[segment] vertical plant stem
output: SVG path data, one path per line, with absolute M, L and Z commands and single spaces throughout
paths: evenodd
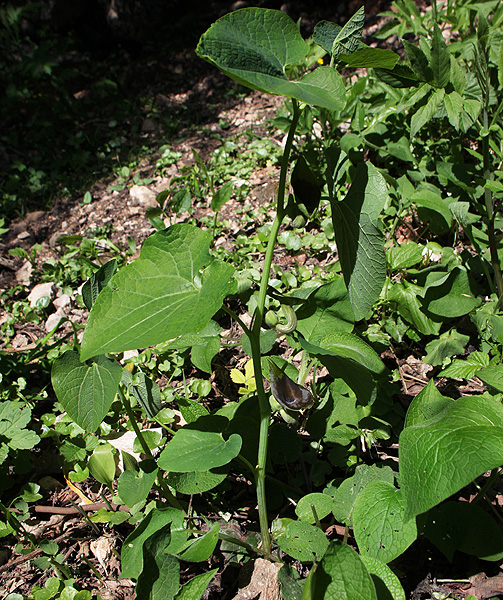
M 270 409 L 269 402 L 264 389 L 261 361 L 260 340 L 260 334 L 264 311 L 267 290 L 274 250 L 280 226 L 285 213 L 284 199 L 286 187 L 286 180 L 290 155 L 293 143 L 294 135 L 301 112 L 297 101 L 293 99 L 293 116 L 282 157 L 277 199 L 277 212 L 269 235 L 268 244 L 265 256 L 257 305 L 254 315 L 254 319 L 250 334 L 253 364 L 260 410 L 260 430 L 257 467 L 255 471 L 256 475 L 257 500 L 258 506 L 260 527 L 264 551 L 269 554 L 271 550 L 271 540 L 269 531 L 265 490 L 265 476 L 268 442 L 268 431 L 270 416 Z
M 494 224 L 496 213 L 492 193 L 487 187 L 484 191 L 484 199 L 486 211 L 488 234 L 488 243 L 490 251 L 491 261 L 494 273 L 494 280 L 500 306 L 503 296 L 503 278 L 500 261 L 498 255 L 496 238 Z M 486 180 L 492 179 L 492 175 L 490 166 L 489 139 L 487 130 L 489 126 L 488 110 L 489 100 L 489 92 L 487 88 L 484 95 L 483 122 L 483 126 L 486 131 L 482 141 L 483 145 L 484 175 Z
M 129 401 L 121 386 L 119 386 L 119 394 L 134 431 L 140 443 L 145 454 L 151 459 L 155 461 L 155 459 L 143 435 L 138 426 L 133 410 Z M 169 489 L 163 478 L 162 473 L 159 473 L 158 478 L 160 488 L 164 497 L 170 505 L 183 511 L 183 507 Z

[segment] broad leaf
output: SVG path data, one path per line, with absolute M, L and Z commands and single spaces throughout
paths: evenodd
M 293 558 L 299 560 L 304 561 L 315 562 L 320 560 L 324 554 L 328 546 L 328 541 L 322 530 L 317 527 L 301 521 L 293 521 L 288 524 L 283 533 L 278 537 L 277 542 L 281 550 Z
M 204 535 L 191 542 L 188 548 L 181 553 L 180 556 L 183 560 L 191 562 L 199 562 L 208 560 L 212 554 L 218 542 L 219 524 L 217 521 L 208 532 Z
M 219 467 L 221 468 L 205 471 L 197 471 L 181 473 L 175 472 L 169 472 L 165 480 L 170 486 L 180 493 L 190 495 L 202 493 L 214 488 L 218 485 L 226 478 L 229 468 L 227 467 Z
M 360 465 L 356 467 L 355 474 L 350 477 L 345 479 L 335 491 L 331 492 L 327 489 L 327 493 L 331 493 L 334 502 L 332 510 L 335 517 L 339 522 L 349 525 L 353 523 L 352 516 L 355 503 L 362 490 L 373 481 L 380 481 L 385 482 L 391 485 L 394 483 L 394 474 L 390 467 L 379 467 L 375 465 Z
M 212 260 L 208 250 L 212 239 L 211 233 L 186 224 L 177 224 L 148 238 L 143 245 L 139 259 L 119 271 L 101 292 L 92 308 L 82 342 L 82 360 L 86 359 L 100 352 L 118 352 L 151 346 L 186 333 L 196 333 L 204 329 L 213 315 L 221 306 L 223 298 L 234 289 L 231 279 L 235 271 L 229 264 Z
M 326 494 L 318 493 L 311 493 L 302 497 L 299 501 L 295 509 L 295 511 L 299 519 L 311 523 L 315 523 L 317 519 L 321 520 L 323 519 L 332 512 L 333 502 L 332 497 Z
M 158 461 L 159 468 L 180 473 L 187 473 L 193 471 L 204 471 L 225 465 L 239 454 L 242 442 L 241 437 L 237 434 L 233 434 L 225 441 L 221 434 L 213 431 L 201 431 L 185 427 L 177 431 L 160 455 Z
M 499 392 L 503 392 L 503 365 L 492 365 L 480 370 L 476 374 L 485 384 L 499 391 Z
M 483 473 L 503 464 L 503 407 L 496 401 L 482 397 L 465 397 L 458 400 L 431 420 L 419 425 L 409 426 L 404 429 L 399 438 L 400 458 L 400 481 L 405 503 L 405 518 L 411 518 L 435 506 L 462 488 Z
M 361 7 L 342 28 L 334 23 L 326 21 L 319 22 L 316 26 L 313 35 L 313 40 L 327 52 L 337 61 L 340 54 L 351 54 L 357 50 L 361 42 L 365 16 L 364 7 Z
M 404 521 L 404 505 L 401 491 L 392 484 L 382 481 L 371 481 L 359 494 L 354 506 L 353 515 L 353 525 L 355 537 L 361 554 L 366 554 L 387 564 L 404 552 L 415 540 L 417 536 L 417 529 L 415 520 Z
M 174 600 L 200 600 L 209 585 L 211 581 L 218 571 L 218 569 L 214 569 L 210 571 L 195 576 L 184 584 L 180 589 Z
M 257 8 L 245 8 L 225 15 L 216 21 L 201 37 L 196 52 L 200 57 L 212 63 L 228 76 L 245 86 L 268 93 L 295 98 L 305 103 L 333 110 L 341 110 L 345 102 L 345 89 L 340 75 L 331 67 L 320 67 L 308 73 L 299 81 L 289 81 L 285 74 L 285 68 L 289 65 L 301 64 L 309 52 L 309 47 L 300 34 L 296 24 L 283 12 L 274 10 Z
M 350 54 L 340 54 L 339 59 L 345 62 L 348 67 L 359 68 L 374 68 L 393 69 L 399 59 L 399 55 L 390 50 L 368 47 L 364 47 Z
M 133 470 L 125 470 L 119 477 L 117 485 L 117 493 L 123 503 L 130 508 L 146 499 L 155 481 L 157 474 L 157 468 L 153 460 L 143 462 L 139 471 Z
M 143 569 L 138 579 L 135 599 L 140 600 L 172 600 L 175 596 L 179 589 L 179 582 L 180 564 L 178 559 L 174 556 L 166 552 L 171 540 L 170 527 L 166 527 L 156 533 L 146 541 L 143 550 Z
M 350 332 L 353 328 L 354 317 L 347 289 L 342 277 L 339 277 L 333 281 L 318 288 L 309 296 L 307 300 L 297 311 L 297 329 L 310 343 L 319 345 L 322 338 L 326 335 L 327 331 Z
M 484 560 L 499 561 L 503 558 L 503 533 L 498 523 L 484 510 L 478 505 L 465 502 L 447 502 L 430 510 L 428 514 L 428 521 L 424 530 L 425 535 L 442 551 L 449 561 L 453 559 L 455 551 L 463 552 L 477 557 Z
M 453 318 L 462 316 L 468 313 L 480 304 L 481 300 L 474 294 L 470 280 L 467 271 L 460 267 L 453 267 L 444 275 L 435 276 L 435 279 L 428 277 L 423 294 L 425 307 L 429 312 L 442 317 Z
M 363 319 L 369 314 L 375 301 L 380 295 L 386 276 L 386 259 L 384 249 L 384 237 L 379 227 L 378 220 L 387 198 L 386 184 L 383 177 L 371 163 L 363 163 L 358 165 L 350 190 L 343 201 L 332 201 L 332 217 L 337 245 L 344 277 L 349 293 L 356 321 Z
M 82 295 L 85 306 L 90 310 L 100 292 L 108 283 L 115 272 L 117 267 L 117 263 L 116 259 L 112 259 L 100 267 L 95 273 L 91 274 L 90 278 L 86 281 L 82 287 Z
M 415 397 L 407 412 L 405 423 L 405 427 L 417 425 L 421 425 L 426 422 L 431 421 L 455 402 L 455 400 L 441 395 L 435 386 L 433 379 L 428 382 L 426 387 Z
M 187 534 L 184 528 L 184 512 L 177 509 L 171 508 L 163 508 L 161 509 L 154 509 L 147 515 L 143 519 L 133 532 L 126 539 L 122 547 L 121 554 L 121 562 L 122 568 L 121 577 L 137 579 L 142 572 L 143 568 L 143 547 L 146 540 L 162 529 L 169 523 L 173 523 L 173 532 L 171 536 L 170 550 L 174 553 L 178 552 L 180 546 L 186 539 Z
M 376 591 L 370 574 L 362 560 L 355 551 L 348 545 L 343 545 L 339 542 L 332 542 L 314 574 L 313 599 L 362 600 L 377 600 Z
M 81 363 L 78 353 L 69 350 L 54 362 L 51 375 L 52 384 L 59 401 L 72 419 L 81 427 L 87 431 L 94 432 L 99 426 L 106 415 L 116 395 L 122 376 L 122 367 L 117 363 L 108 359 L 104 356 L 98 356 L 90 365 Z
M 372 578 L 377 594 L 378 600 L 406 600 L 405 592 L 398 578 L 388 566 L 380 561 L 367 555 L 362 555 L 360 558 L 367 568 Z

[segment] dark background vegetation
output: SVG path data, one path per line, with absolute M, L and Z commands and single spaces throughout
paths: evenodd
M 309 35 L 315 23 L 323 18 L 342 23 L 361 6 L 362 0 L 338 2 L 287 2 L 264 0 L 256 2 L 156 0 L 73 0 L 13 1 L 0 7 L 0 87 L 3 91 L 0 101 L 1 122 L 0 145 L 0 217 L 13 218 L 32 210 L 48 208 L 56 198 L 79 198 L 96 179 L 110 176 L 124 165 L 133 165 L 138 158 L 155 152 L 167 139 L 214 118 L 220 104 L 233 84 L 195 56 L 194 50 L 200 35 L 217 18 L 230 11 L 247 6 L 259 6 L 284 10 L 295 20 L 301 19 L 302 34 Z M 162 102 L 165 94 L 190 92 L 190 101 L 175 107 Z M 385 7 L 382 0 L 366 3 L 367 18 L 371 20 Z M 157 120 L 156 136 L 148 135 L 152 119 Z

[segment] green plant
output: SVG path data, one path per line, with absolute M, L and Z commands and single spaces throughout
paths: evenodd
M 358 335 L 377 308 L 383 310 L 378 328 L 367 327 L 367 336 L 379 343 L 439 335 L 426 350 L 434 366 L 463 351 L 468 338 L 453 328 L 450 320 L 471 313 L 487 343 L 500 343 L 490 335 L 487 318 L 498 324 L 497 299 L 480 314 L 467 269 L 450 247 L 442 247 L 438 269 L 432 258 L 436 245 L 413 243 L 386 247 L 380 218 L 383 212 L 390 223 L 402 217 L 404 203 L 394 206 L 385 180 L 401 202 L 412 188 L 414 203 L 445 217 L 444 200 L 426 179 L 430 169 L 414 157 L 410 160 L 410 141 L 395 137 L 405 107 L 410 110 L 411 139 L 426 133 L 426 114 L 435 115 L 458 73 L 434 23 L 430 45 L 424 39 L 419 52 L 407 46 L 411 67 L 400 65 L 390 53 L 360 46 L 364 11 L 360 11 L 342 28 L 324 21 L 315 28 L 314 42 L 330 55 L 330 66 L 311 68 L 312 47 L 305 43 L 293 22 L 279 11 L 246 8 L 221 18 L 201 37 L 197 53 L 242 85 L 290 98 L 290 110 L 283 122 L 288 134 L 283 154 L 274 221 L 257 232 L 258 248 L 266 247 L 258 289 L 253 289 L 258 273 L 249 265 L 239 274 L 230 262 L 211 255 L 212 234 L 191 224 L 176 224 L 147 239 L 137 261 L 116 272 L 105 264 L 93 277 L 85 301 L 91 309 L 81 348 L 66 353 L 53 364 L 52 381 L 59 400 L 71 419 L 87 432 L 94 433 L 110 415 L 118 397 L 147 459 L 123 471 L 114 490 L 116 454 L 108 443 L 80 444 L 79 460 L 93 452 L 86 466 L 129 510 L 132 520 L 144 516 L 122 548 L 122 576 L 137 579 L 137 597 L 200 597 L 216 572 L 209 570 L 179 587 L 180 562 L 208 561 L 219 540 L 274 562 L 286 556 L 311 566 L 308 577 L 278 575 L 283 590 L 304 600 L 334 597 L 405 598 L 404 590 L 388 563 L 398 559 L 424 530 L 428 538 L 451 557 L 458 546 L 446 534 L 453 529 L 460 535 L 459 524 L 440 503 L 503 462 L 503 409 L 492 393 L 453 400 L 442 395 L 431 382 L 413 399 L 406 416 L 393 402 L 389 371 L 373 348 Z M 189 350 L 192 364 L 208 374 L 220 345 L 220 327 L 212 318 L 221 311 L 236 321 L 243 331 L 242 345 L 253 366 L 231 372 L 243 398 L 211 411 L 189 397 L 188 389 L 203 398 L 211 392 L 200 380 L 173 395 L 187 424 L 176 429 L 170 419 L 160 419 L 161 392 L 143 373 L 125 370 L 112 355 L 156 345 L 161 352 Z M 294 232 L 323 209 L 329 210 L 333 228 L 325 228 L 337 243 L 338 265 L 325 281 L 297 288 L 295 274 L 274 278 L 273 257 L 279 239 L 295 251 L 300 237 Z M 257 497 L 259 530 L 245 540 L 226 534 L 223 522 L 206 520 L 186 497 L 223 487 L 231 468 L 253 476 Z M 379 86 L 400 82 L 401 105 L 379 117 L 380 99 L 367 116 L 361 113 L 364 88 L 359 82 L 348 93 L 335 67 L 345 65 L 378 68 Z M 423 187 L 416 191 L 410 181 L 365 162 L 352 143 L 376 149 L 383 139 L 398 171 L 403 160 L 416 164 Z M 280 488 L 297 499 L 294 513 L 269 524 L 267 494 L 268 465 L 286 466 Z M 365 463 L 364 458 L 377 440 L 386 440 L 393 430 L 399 437 L 399 470 Z M 320 523 L 331 515 L 354 532 L 358 553 L 345 542 L 329 542 Z M 499 366 L 475 357 L 465 366 L 501 392 Z M 277 330 L 286 335 L 287 344 L 302 355 L 300 370 L 273 351 Z M 170 437 L 156 461 L 152 449 L 164 443 L 155 432 L 141 431 L 137 417 L 140 412 L 148 421 L 160 421 Z M 228 193 L 218 196 L 212 174 L 198 161 L 217 213 Z M 486 528 L 488 516 L 471 505 L 454 511 Z M 351 113 L 358 134 L 341 137 L 336 126 Z M 490 550 L 475 548 L 474 555 L 497 561 L 503 554 L 499 541 Z M 298 460 L 310 466 L 306 479 L 287 467 Z M 287 198 L 286 185 L 292 155 L 296 158 L 291 177 L 293 195 Z M 457 116 L 468 114 L 467 127 L 475 124 L 468 100 Z M 164 503 L 146 504 L 153 485 Z M 305 148 L 296 134 L 298 126 L 310 131 Z M 304 445 L 294 426 L 305 429 L 313 443 Z M 198 517 L 204 527 L 188 528 L 185 517 Z M 94 518 L 113 521 L 115 513 L 106 510 Z M 263 374 L 270 380 L 273 399 L 265 392 Z M 319 365 L 327 369 L 329 379 L 315 376 Z M 310 390 L 305 383 L 312 367 L 315 371 Z M 244 302 L 252 316 L 251 325 L 244 317 Z M 326 135 L 314 135 L 315 120 Z M 450 212 L 445 220 L 448 230 L 453 220 Z M 489 229 L 494 214 L 484 216 Z M 404 275 L 392 280 L 388 271 Z M 419 66 L 428 79 L 420 81 Z M 484 50 L 484 33 L 477 39 Z

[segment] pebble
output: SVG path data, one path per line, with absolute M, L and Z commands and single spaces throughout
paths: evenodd
M 30 301 L 30 306 L 34 307 L 39 299 L 43 297 L 48 297 L 52 299 L 54 292 L 54 283 L 50 282 L 39 284 L 34 287 L 28 296 L 28 300 Z

